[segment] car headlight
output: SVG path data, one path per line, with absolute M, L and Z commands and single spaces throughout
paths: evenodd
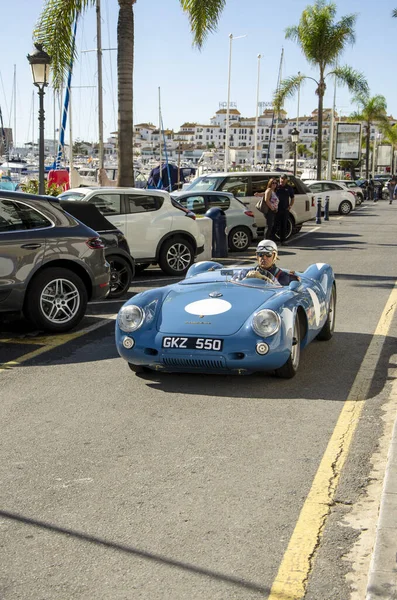
M 143 309 L 138 306 L 134 305 L 126 305 L 120 309 L 119 313 L 117 318 L 118 324 L 121 330 L 128 333 L 135 331 L 140 328 L 145 318 L 145 313 Z
M 267 309 L 263 309 L 254 315 L 252 323 L 253 330 L 262 337 L 266 337 L 274 335 L 280 328 L 281 322 L 280 316 L 272 310 Z

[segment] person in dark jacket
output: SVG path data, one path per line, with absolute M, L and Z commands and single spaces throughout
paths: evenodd
M 284 174 L 280 176 L 279 186 L 277 186 L 276 193 L 279 200 L 278 208 L 275 220 L 275 229 L 279 228 L 280 241 L 280 245 L 283 245 L 286 239 L 289 212 L 294 203 L 294 191 L 292 186 L 288 185 L 288 176 Z

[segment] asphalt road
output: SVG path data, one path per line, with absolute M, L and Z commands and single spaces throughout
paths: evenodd
M 383 202 L 363 205 L 348 217 L 332 216 L 330 221 L 317 226 L 312 222 L 280 252 L 280 266 L 303 271 L 312 262 L 329 262 L 336 272 L 338 300 L 336 333 L 330 342 L 314 342 L 302 353 L 300 369 L 294 380 L 282 381 L 269 374 L 237 377 L 154 373 L 136 377 L 117 355 L 113 341 L 114 316 L 122 302 L 94 303 L 75 335 L 57 342 L 30 329 L 25 322 L 3 322 L 0 343 L 0 506 L 0 600 L 67 600 L 178 599 L 199 600 L 266 598 L 292 600 L 297 595 L 275 595 L 273 585 L 330 440 L 364 361 L 371 379 L 356 432 L 315 551 L 305 585 L 305 598 L 312 600 L 347 600 L 350 596 L 345 575 L 356 568 L 346 558 L 360 531 L 346 525 L 343 518 L 364 495 L 369 477 L 370 459 L 384 431 L 381 416 L 388 399 L 391 367 L 395 366 L 397 324 L 394 318 L 378 357 L 366 354 L 397 278 L 396 243 L 397 207 Z M 150 269 L 133 282 L 130 294 L 170 282 L 158 269 Z M 232 257 L 226 262 L 247 261 L 254 251 Z

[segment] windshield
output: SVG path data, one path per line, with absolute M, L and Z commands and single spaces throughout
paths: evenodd
M 262 289 L 265 287 L 282 287 L 278 280 L 268 271 L 264 271 L 262 275 L 255 271 L 256 264 L 251 267 L 247 268 L 238 268 L 220 269 L 218 268 L 194 275 L 180 282 L 180 285 L 195 285 L 207 283 L 229 283 L 246 287 L 253 287 Z
M 70 201 L 77 200 L 83 201 L 85 197 L 85 194 L 77 192 L 65 192 L 67 193 L 63 193 L 58 197 L 62 200 L 66 200 Z
M 204 191 L 212 191 L 216 190 L 219 184 L 223 179 L 222 177 L 216 177 L 202 176 L 193 181 L 187 188 L 187 190 Z

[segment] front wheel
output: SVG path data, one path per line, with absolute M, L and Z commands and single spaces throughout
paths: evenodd
M 339 214 L 344 215 L 346 215 L 350 213 L 352 209 L 353 208 L 351 203 L 349 201 L 345 200 L 341 202 L 341 203 L 339 206 Z
M 27 318 L 33 322 L 37 328 L 53 333 L 63 333 L 75 327 L 82 319 L 86 310 L 88 299 L 87 290 L 81 278 L 72 271 L 64 268 L 48 268 L 34 277 L 27 291 L 25 299 L 24 312 Z
M 300 324 L 299 320 L 298 315 L 296 315 L 294 325 L 291 353 L 286 363 L 281 367 L 275 371 L 277 376 L 281 378 L 289 379 L 293 378 L 296 374 L 298 369 L 300 360 L 301 342 Z
M 249 231 L 244 227 L 235 227 L 230 233 L 228 239 L 228 244 L 231 251 L 240 252 L 246 251 L 251 242 L 251 236 Z
M 164 273 L 175 276 L 184 276 L 194 260 L 194 254 L 193 249 L 190 243 L 184 239 L 179 237 L 166 240 L 162 246 L 160 251 L 159 264 Z
M 336 288 L 334 283 L 333 285 L 330 300 L 327 318 L 326 322 L 317 336 L 317 339 L 321 341 L 327 341 L 331 339 L 333 335 L 335 325 L 336 307 Z

